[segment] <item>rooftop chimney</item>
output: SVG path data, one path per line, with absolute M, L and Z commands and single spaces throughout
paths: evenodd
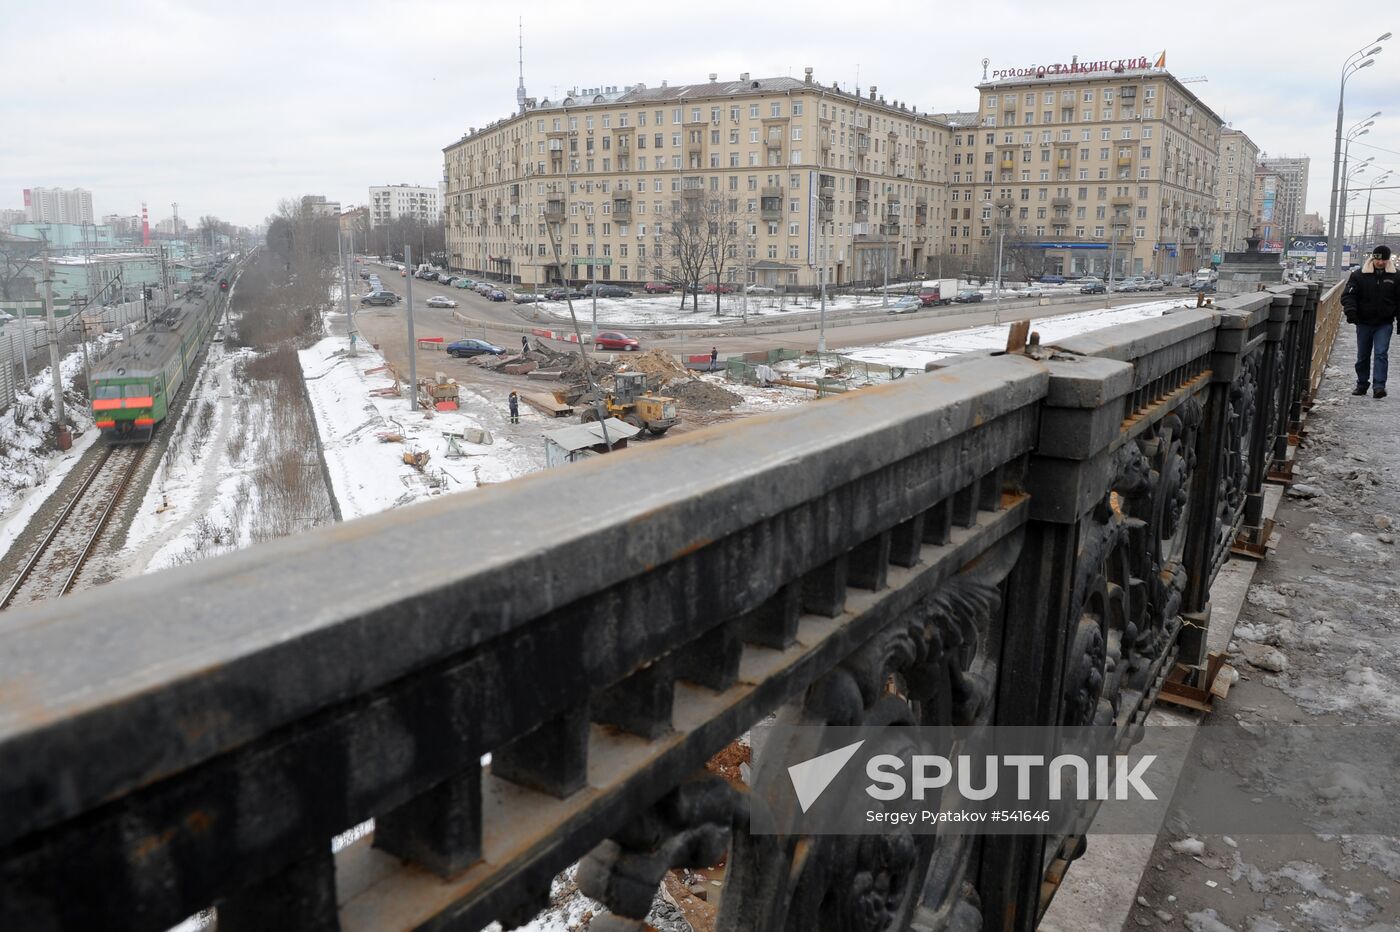
M 804 84 L 811 84 L 813 80 L 813 68 L 809 66 L 804 68 Z
M 709 73 L 708 78 L 710 83 L 716 82 L 717 78 L 717 73 Z
M 750 79 L 750 72 L 745 72 L 740 74 L 740 81 L 744 82 L 748 82 Z

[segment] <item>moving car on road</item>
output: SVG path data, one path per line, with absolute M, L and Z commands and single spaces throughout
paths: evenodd
M 426 302 L 426 307 L 441 308 L 454 308 L 458 306 L 458 302 L 445 296 L 432 296 Z
M 977 303 L 984 301 L 984 296 L 981 291 L 970 289 L 966 289 L 959 292 L 953 300 L 957 303 Z
M 545 300 L 544 295 L 536 293 L 526 292 L 516 292 L 513 297 L 513 301 L 518 304 L 531 303 L 536 303 Z
M 1149 291 L 1161 291 L 1165 289 L 1166 283 L 1160 279 L 1150 279 L 1143 284 L 1143 289 Z
M 1065 284 L 1065 279 L 1062 275 L 1056 274 L 1046 274 L 1039 277 L 1040 284 Z
M 446 352 L 451 356 L 460 358 L 481 355 L 503 355 L 506 351 L 500 347 L 478 339 L 463 339 L 447 345 Z
M 387 291 L 375 291 L 361 297 L 360 302 L 361 305 L 374 305 L 391 306 L 396 304 L 400 300 L 397 294 Z
M 1089 278 L 1081 281 L 1079 290 L 1081 294 L 1104 294 L 1106 290 L 1104 283 L 1096 278 Z
M 625 352 L 630 351 L 637 351 L 639 347 L 639 341 L 620 332 L 614 331 L 604 331 L 599 333 L 595 345 L 596 349 L 620 350 Z
M 924 306 L 919 296 L 915 295 L 907 295 L 900 298 L 889 308 L 888 313 L 892 314 L 911 313 L 919 310 Z

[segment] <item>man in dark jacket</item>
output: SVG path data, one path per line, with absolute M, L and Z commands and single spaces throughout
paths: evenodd
M 1378 399 L 1386 396 L 1386 382 L 1388 371 L 1388 351 L 1392 327 L 1400 327 L 1400 280 L 1388 246 L 1378 245 L 1359 270 L 1352 273 L 1345 286 L 1341 300 L 1347 322 L 1355 325 L 1357 338 L 1356 385 L 1352 395 L 1364 396 L 1370 387 L 1373 391 L 1373 397 Z

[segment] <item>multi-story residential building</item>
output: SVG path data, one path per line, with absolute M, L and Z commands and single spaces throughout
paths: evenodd
M 438 187 L 399 184 L 393 185 L 373 186 L 369 188 L 369 216 L 372 227 L 403 218 L 413 218 L 422 223 L 432 225 L 439 223 L 442 218 L 441 206 L 443 202 Z
M 69 189 L 36 187 L 23 190 L 26 218 L 29 222 L 46 223 L 94 223 L 91 191 L 79 188 Z
M 1307 193 L 1310 158 L 1263 157 L 1259 161 L 1258 168 L 1277 177 L 1273 221 L 1280 235 L 1274 238 L 1281 240 L 1300 229 L 1303 223 Z
M 1303 217 L 1302 224 L 1297 232 L 1302 235 L 1323 235 L 1325 232 L 1325 226 L 1320 214 L 1316 213 L 1306 213 Z
M 340 212 L 340 203 L 327 200 L 326 196 L 316 195 L 307 195 L 302 197 L 301 205 L 304 212 L 316 217 L 337 217 Z
M 1245 251 L 1247 247 L 1246 238 L 1251 235 L 1253 224 L 1252 198 L 1258 148 L 1245 133 L 1225 126 L 1221 131 L 1219 162 L 1220 179 L 1216 215 L 1216 227 L 1218 234 L 1216 253 Z
M 1103 62 L 1018 71 L 981 83 L 978 127 L 953 133 L 949 207 L 957 216 L 948 223 L 948 247 L 966 270 L 994 274 L 999 239 L 1005 277 L 1044 272 L 1104 274 L 1111 262 L 1116 274 L 1168 275 L 1208 263 L 1216 241 L 1216 203 L 1221 181 L 1217 168 L 1222 120 L 1173 75 L 1138 59 L 1133 62 Z
M 1253 181 L 1252 206 L 1253 225 L 1256 234 L 1261 240 L 1260 247 L 1261 251 L 1278 251 L 1282 249 L 1288 234 L 1288 227 L 1281 204 L 1282 191 L 1285 182 L 1280 174 L 1261 163 L 1256 169 Z
M 887 102 L 873 87 L 864 95 L 816 83 L 809 67 L 803 79 L 749 77 L 691 85 L 607 87 L 572 93 L 558 101 L 525 99 L 522 110 L 444 148 L 445 208 L 449 261 L 453 267 L 535 283 L 559 280 L 555 248 L 567 278 L 635 282 L 675 277 L 673 229 L 681 218 L 703 210 L 725 240 L 722 279 L 810 290 L 823 279 L 833 284 L 938 273 L 944 250 L 949 125 L 898 100 Z

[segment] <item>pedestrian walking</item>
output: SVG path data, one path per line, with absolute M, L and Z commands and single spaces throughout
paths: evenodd
M 519 401 L 517 392 L 513 391 L 509 394 L 508 403 L 511 424 L 519 424 Z
M 712 346 L 710 357 L 711 366 L 710 367 L 712 372 L 717 366 L 718 353 L 716 347 Z
M 1385 398 L 1388 369 L 1388 351 L 1393 327 L 1400 328 L 1400 277 L 1388 246 L 1378 244 L 1361 267 L 1349 276 L 1341 298 L 1346 321 L 1356 326 L 1357 356 L 1355 367 L 1357 382 L 1352 394 L 1363 397 L 1369 388 L 1376 399 Z
M 528 337 L 523 334 L 521 338 L 522 348 L 522 354 L 527 354 L 529 351 L 529 346 Z

